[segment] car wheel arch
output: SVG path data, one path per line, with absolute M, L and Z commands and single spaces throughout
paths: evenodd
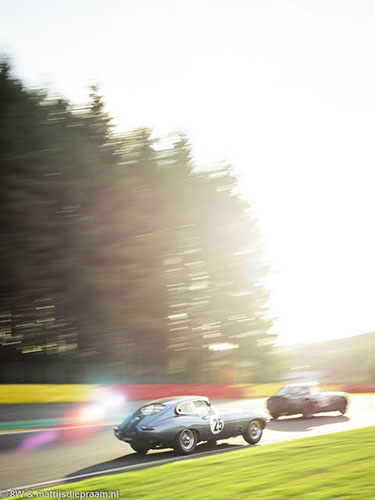
M 201 442 L 200 433 L 197 428 L 196 428 L 192 426 L 182 426 L 180 427 L 179 427 L 173 438 L 173 440 L 175 440 L 183 430 L 188 429 L 194 432 L 196 436 L 197 440 L 197 442 Z
M 178 454 L 188 455 L 194 452 L 198 444 L 198 437 L 197 433 L 194 429 L 189 427 L 185 427 L 184 429 L 179 432 L 176 436 L 172 447 L 173 447 Z M 187 443 L 183 442 L 184 434 L 187 435 Z M 191 441 L 188 436 L 189 432 L 191 434 L 193 439 Z
M 306 399 L 305 401 L 304 399 L 301 409 L 301 414 L 302 412 L 304 418 L 311 418 L 315 412 L 316 413 L 318 410 L 317 405 L 312 401 L 310 399 Z
M 246 442 L 250 444 L 257 444 L 260 440 L 262 437 L 263 431 L 265 427 L 265 423 L 263 419 L 259 418 L 252 418 L 249 422 L 247 427 L 245 431 L 242 435 Z M 252 430 L 253 425 L 257 426 L 259 423 L 258 431 L 256 427 Z

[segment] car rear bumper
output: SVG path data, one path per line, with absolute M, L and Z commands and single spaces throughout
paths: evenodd
M 117 427 L 115 427 L 114 430 L 115 437 L 120 440 L 127 443 L 136 442 L 153 443 L 157 443 L 161 441 L 161 436 L 157 433 L 153 431 L 134 430 L 120 429 Z

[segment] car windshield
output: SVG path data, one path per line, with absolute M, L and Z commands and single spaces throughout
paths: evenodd
M 302 395 L 311 394 L 317 394 L 321 391 L 320 390 L 318 385 L 295 385 L 297 386 L 289 385 L 291 386 L 286 386 L 279 390 L 276 394 L 281 396 L 286 395 L 298 396 Z
M 295 396 L 305 394 L 308 392 L 305 386 L 285 386 L 276 393 L 276 395 L 291 395 Z
M 277 391 L 275 395 L 279 395 L 281 396 L 289 393 L 289 386 L 286 386 L 282 388 L 278 391 Z

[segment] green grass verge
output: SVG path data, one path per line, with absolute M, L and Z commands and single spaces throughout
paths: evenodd
M 361 500 L 375 498 L 375 433 L 373 427 L 322 436 L 247 448 L 229 453 L 177 462 L 151 468 L 102 477 L 68 484 L 58 488 L 62 490 L 89 491 L 113 491 L 120 490 L 120 497 L 126 499 L 167 500 L 172 499 L 227 500 L 238 499 L 271 500 L 290 499 L 307 500 L 338 499 L 342 500 L 351 499 Z

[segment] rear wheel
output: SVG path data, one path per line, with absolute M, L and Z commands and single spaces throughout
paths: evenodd
M 193 453 L 196 448 L 198 440 L 196 432 L 190 429 L 185 429 L 179 433 L 175 439 L 174 448 L 177 453 L 186 455 Z
M 246 430 L 243 435 L 243 438 L 250 444 L 255 444 L 259 442 L 262 436 L 263 431 L 263 427 L 262 423 L 258 420 L 252 420 L 249 424 Z
M 148 446 L 142 443 L 129 443 L 132 449 L 138 453 L 141 454 L 145 454 L 148 452 L 149 448 Z

